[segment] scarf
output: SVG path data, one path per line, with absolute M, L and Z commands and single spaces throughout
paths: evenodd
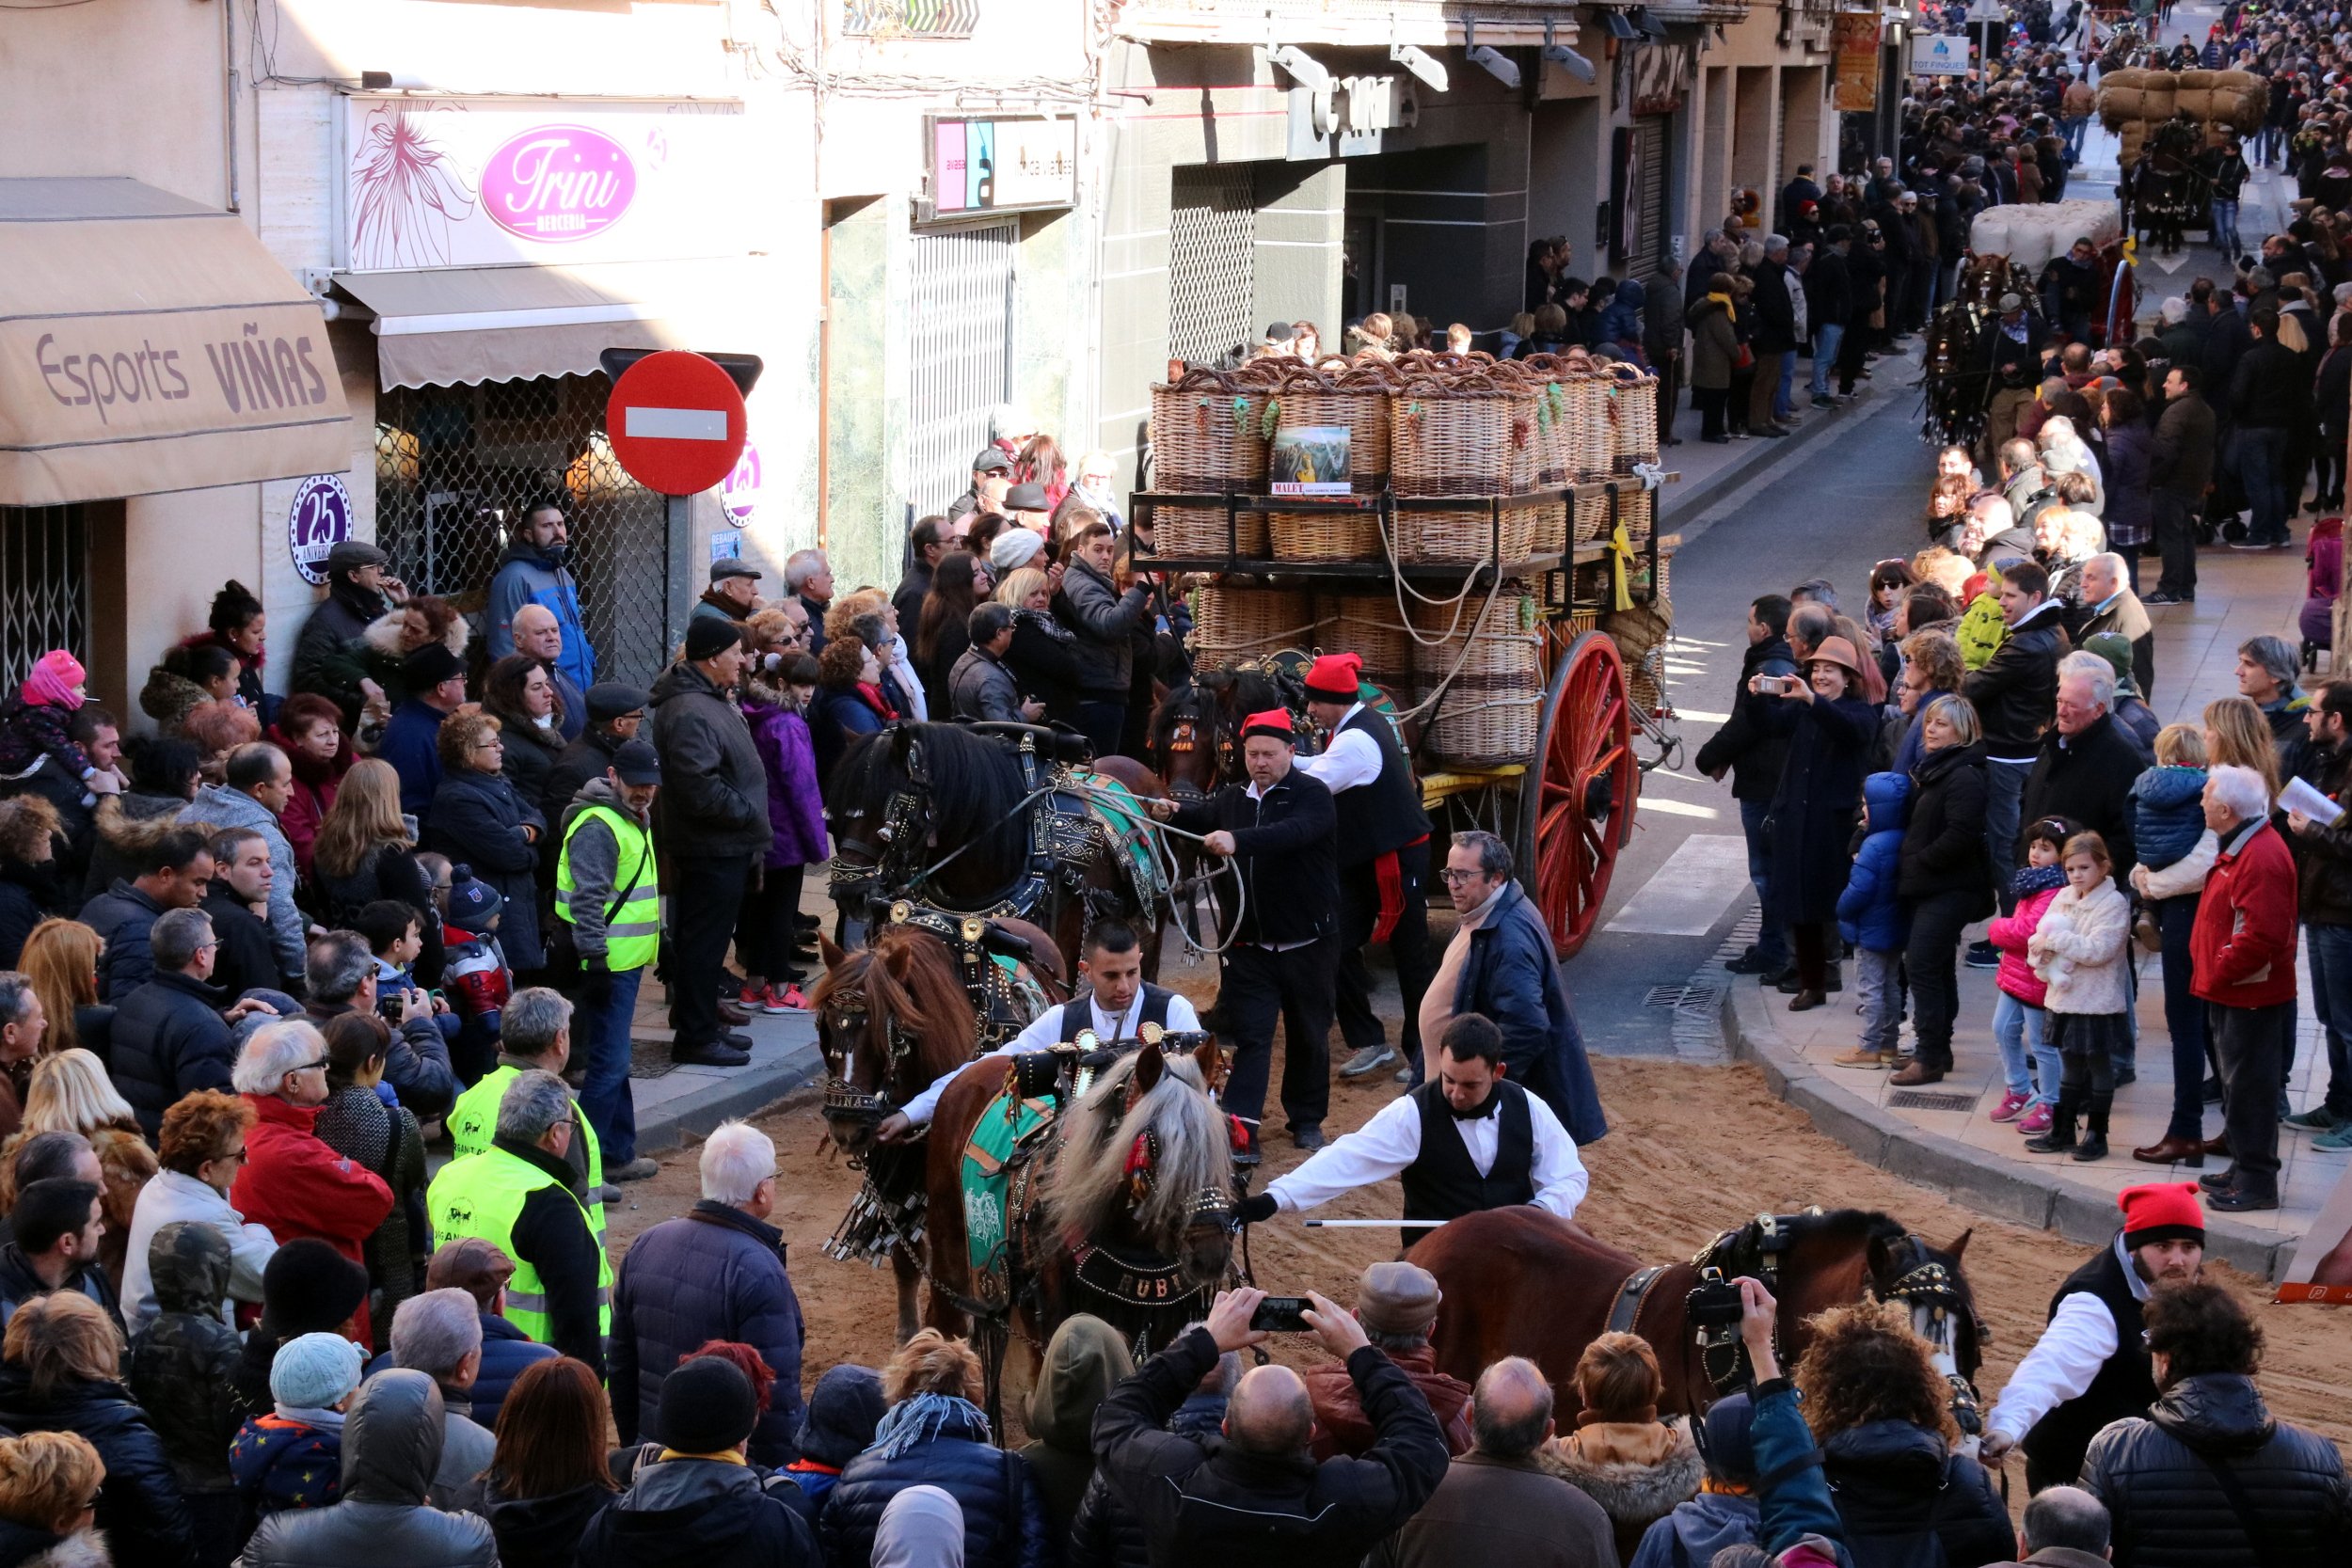
M 855 689 L 865 703 L 886 721 L 894 721 L 900 717 L 894 705 L 890 703 L 879 686 L 861 681 L 856 683 Z
M 863 1451 L 890 1459 L 899 1458 L 919 1444 L 945 1436 L 987 1444 L 993 1438 L 988 1418 L 979 1408 L 961 1397 L 929 1391 L 910 1398 L 888 1410 L 878 1426 L 873 1442 Z
M 69 652 L 58 649 L 44 654 L 27 673 L 21 688 L 22 700 L 28 705 L 51 706 L 72 711 L 81 706 L 85 699 L 75 689 L 87 679 L 87 671 Z
M 2028 865 L 2019 869 L 2011 879 L 2011 894 L 2020 898 L 2029 897 L 2062 885 L 2066 879 L 2062 865 L 2037 866 Z

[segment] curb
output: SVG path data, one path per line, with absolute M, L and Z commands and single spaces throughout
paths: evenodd
M 822 1059 L 813 1037 L 773 1047 L 755 1037 L 752 1065 L 729 1071 L 707 1086 L 669 1100 L 642 1113 L 637 1127 L 637 1148 L 642 1154 L 661 1154 L 683 1147 L 690 1138 L 705 1137 L 726 1120 L 754 1117 L 818 1077 Z
M 1782 1037 L 1769 1016 L 1760 988 L 1751 982 L 1727 987 L 1722 1014 L 1726 1041 L 1733 1057 L 1759 1065 L 1774 1096 L 1805 1112 L 1815 1128 L 1877 1168 L 1931 1189 L 1993 1217 L 2056 1232 L 2071 1242 L 2092 1244 L 2107 1240 L 2114 1232 L 2116 1210 L 2111 1195 L 2075 1183 L 2038 1166 L 2023 1166 L 1939 1134 L 1928 1132 L 1817 1072 Z M 2296 1242 L 2252 1228 L 2226 1215 L 2207 1215 L 2207 1255 L 2257 1276 L 2276 1283 L 2291 1260 Z
M 1692 533 L 1678 519 L 1696 518 L 1743 488 L 1756 474 L 1837 432 L 1856 429 L 1883 411 L 1891 400 L 1874 387 L 1871 395 L 1835 411 L 1807 409 L 1809 417 L 1788 436 L 1774 439 L 1753 438 L 1749 444 L 1754 450 L 1685 491 L 1678 486 L 1672 499 L 1677 527 L 1683 529 L 1686 545 L 1707 531 L 1703 529 Z M 1885 391 L 1916 394 L 1916 384 L 1907 382 Z M 1882 364 L 1900 363 L 1903 356 L 1881 359 Z

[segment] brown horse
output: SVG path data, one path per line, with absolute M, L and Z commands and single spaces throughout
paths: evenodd
M 824 1115 L 835 1145 L 865 1171 L 866 1184 L 828 1250 L 837 1256 L 889 1254 L 898 1281 L 898 1338 L 903 1342 L 918 1326 L 916 1290 L 920 1259 L 901 1239 L 923 1228 L 927 1151 L 924 1142 L 879 1145 L 874 1132 L 886 1114 L 972 1060 L 979 1038 L 978 1019 L 991 999 L 973 996 L 945 939 L 918 926 L 892 925 L 877 930 L 869 946 L 846 954 L 827 940 L 819 942 L 827 972 L 810 990 L 818 1044 L 828 1075 Z M 1054 1004 L 1066 998 L 1065 968 L 1046 933 L 1024 922 L 1006 920 L 992 924 L 1030 944 L 1030 971 Z
M 1434 1274 L 1444 1292 L 1435 1337 L 1440 1370 L 1468 1381 L 1502 1356 L 1521 1355 L 1535 1361 L 1555 1389 L 1560 1426 L 1569 1429 L 1581 1407 L 1572 1375 L 1584 1348 L 1611 1327 L 1612 1311 L 1645 1267 L 1637 1258 L 1598 1241 L 1578 1225 L 1530 1206 L 1514 1206 L 1457 1218 L 1416 1243 L 1406 1258 Z M 1822 1309 L 1872 1297 L 1908 1302 L 1923 1335 L 1941 1345 L 1958 1376 L 1974 1385 L 1986 1335 L 1960 1264 L 1969 1233 L 1944 1248 L 1931 1247 L 1883 1212 L 1844 1210 L 1757 1219 L 1724 1235 L 1700 1257 L 1729 1279 L 1743 1274 L 1763 1278 L 1777 1298 L 1781 1360 L 1792 1369 L 1810 1342 L 1809 1319 Z M 1701 1277 L 1697 1260 L 1666 1265 L 1652 1276 L 1625 1325 L 1652 1344 L 1663 1376 L 1660 1415 L 1702 1412 L 1717 1396 L 1684 1306 Z

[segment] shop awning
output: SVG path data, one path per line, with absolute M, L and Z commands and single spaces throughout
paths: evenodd
M 516 266 L 342 273 L 335 286 L 374 310 L 381 387 L 455 385 L 593 372 L 605 348 L 725 348 L 726 312 L 751 297 L 747 264 L 738 259 L 557 266 Z
M 0 179 L 0 504 L 46 505 L 348 469 L 353 457 L 346 407 L 320 306 L 236 217 L 126 179 Z

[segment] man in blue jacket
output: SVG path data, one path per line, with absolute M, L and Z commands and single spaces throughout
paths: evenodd
M 581 692 L 595 682 L 595 657 L 584 628 L 577 582 L 568 568 L 568 527 L 560 499 L 547 496 L 533 502 L 488 584 L 484 619 L 489 657 L 494 661 L 516 651 L 514 617 L 524 606 L 537 604 L 552 613 L 561 631 L 563 647 L 555 668 Z
M 1607 1128 L 1578 1025 L 1543 917 L 1514 879 L 1510 848 L 1491 833 L 1472 830 L 1454 835 L 1442 877 L 1461 922 L 1424 1000 L 1421 1032 L 1424 1042 L 1442 1038 L 1445 1020 L 1469 1011 L 1483 1014 L 1502 1029 L 1509 1078 L 1548 1103 L 1580 1148 L 1604 1137 Z
M 662 1384 L 683 1358 L 712 1338 L 753 1346 L 777 1374 L 769 1409 L 751 1436 L 749 1453 L 754 1464 L 773 1468 L 793 1461 L 802 1417 L 801 1367 L 805 1329 L 787 1267 L 781 1232 L 768 1222 L 775 1205 L 777 1171 L 774 1145 L 749 1124 L 729 1121 L 710 1135 L 699 1157 L 702 1198 L 686 1215 L 652 1227 L 630 1246 L 618 1274 L 612 1309 L 610 1389 L 616 1428 L 624 1447 L 644 1440 L 675 1444 L 662 1427 Z

